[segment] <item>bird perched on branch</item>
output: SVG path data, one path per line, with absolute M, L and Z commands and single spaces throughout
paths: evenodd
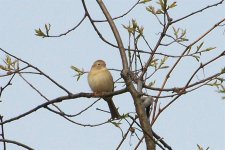
M 109 92 L 113 92 L 114 90 L 114 85 L 113 78 L 111 74 L 107 68 L 106 67 L 106 63 L 102 60 L 98 60 L 94 62 L 90 71 L 88 74 L 88 82 L 91 89 L 94 93 Z M 108 97 L 104 97 L 104 99 L 107 103 L 109 107 L 112 119 L 119 118 L 120 118 L 120 115 L 112 100 L 112 96 Z

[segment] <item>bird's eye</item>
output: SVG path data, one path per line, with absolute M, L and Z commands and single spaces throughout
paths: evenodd
M 97 65 L 100 66 L 99 62 Z

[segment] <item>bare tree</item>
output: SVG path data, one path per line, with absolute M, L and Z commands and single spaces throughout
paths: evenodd
M 103 43 L 118 49 L 121 58 L 122 70 L 115 68 L 111 70 L 121 72 L 121 77 L 115 80 L 115 85 L 124 87 L 111 93 L 102 93 L 97 95 L 93 93 L 73 93 L 67 89 L 37 67 L 26 61 L 12 54 L 1 48 L 0 51 L 8 55 L 0 67 L 4 72 L 1 78 L 7 78 L 8 82 L 3 86 L 1 86 L 0 97 L 4 92 L 12 83 L 14 78 L 17 76 L 23 80 L 34 90 L 46 101 L 28 111 L 9 119 L 3 119 L 4 114 L 0 115 L 1 135 L 0 143 L 1 141 L 5 150 L 8 142 L 31 150 L 32 148 L 17 141 L 5 139 L 4 126 L 29 115 L 40 109 L 45 109 L 58 115 L 68 121 L 79 126 L 86 126 L 91 127 L 100 126 L 111 123 L 120 129 L 122 134 L 121 142 L 118 144 L 116 149 L 120 149 L 121 146 L 128 137 L 128 134 L 131 133 L 139 139 L 139 143 L 137 143 L 135 149 L 137 149 L 144 139 L 147 150 L 155 150 L 157 146 L 161 149 L 167 149 L 171 150 L 173 146 L 168 143 L 156 133 L 152 129 L 158 118 L 163 115 L 163 112 L 182 96 L 205 86 L 212 86 L 217 88 L 221 93 L 225 93 L 225 89 L 223 84 L 225 71 L 224 66 L 219 66 L 218 71 L 210 75 L 205 75 L 199 80 L 198 75 L 212 64 L 216 62 L 220 59 L 224 59 L 225 54 L 224 50 L 219 50 L 215 47 L 206 47 L 203 41 L 205 37 L 210 36 L 209 34 L 218 28 L 224 27 L 225 18 L 219 20 L 210 28 L 194 39 L 188 39 L 185 29 L 174 27 L 179 23 L 205 11 L 213 7 L 223 4 L 224 0 L 218 2 L 195 11 L 180 18 L 173 18 L 169 12 L 177 6 L 177 2 L 170 2 L 166 0 L 158 0 L 156 4 L 147 0 L 139 0 L 123 14 L 113 18 L 102 0 L 96 0 L 98 5 L 105 17 L 105 20 L 99 20 L 93 19 L 93 13 L 88 10 L 85 0 L 81 0 L 84 11 L 83 17 L 77 25 L 65 32 L 58 35 L 50 35 L 51 28 L 51 24 L 45 24 L 45 29 L 35 29 L 36 36 L 47 38 L 55 38 L 64 36 L 78 29 L 86 19 L 91 23 L 92 27 Z M 85 124 L 76 122 L 72 119 L 81 115 L 90 108 L 98 101 L 102 98 L 110 96 L 121 95 L 125 93 L 130 93 L 135 107 L 135 113 L 129 112 L 124 114 L 118 119 L 110 119 L 98 124 Z M 119 19 L 125 18 L 130 13 L 140 5 L 145 5 L 147 12 L 155 17 L 161 29 L 156 37 L 157 41 L 154 45 L 146 38 L 146 34 L 144 28 L 136 20 L 132 19 L 122 28 L 127 31 L 129 40 L 128 44 L 123 41 L 119 30 L 115 23 Z M 178 86 L 168 87 L 168 82 L 177 68 L 185 58 L 193 58 L 193 62 L 197 62 L 198 65 L 186 81 L 183 81 L 183 86 Z M 57 87 L 67 94 L 56 98 L 50 99 L 46 96 L 25 77 L 24 74 L 30 74 L 44 77 Z M 85 98 L 99 98 L 77 114 L 69 114 L 60 108 L 57 104 L 67 100 Z M 111 30 L 107 32 L 113 32 L 116 43 L 113 43 L 107 40 L 95 24 L 108 23 Z M 88 72 L 73 66 L 71 68 L 76 72 L 77 80 Z M 207 61 L 200 60 L 206 55 L 215 51 L 222 51 L 219 54 Z M 156 84 L 152 77 L 163 74 L 162 81 Z M 179 50 L 176 55 L 170 51 L 164 50 L 178 48 Z M 126 130 L 120 128 L 121 123 L 127 123 Z M 137 133 L 142 133 L 144 137 L 140 138 Z M 160 104 L 165 98 L 167 101 Z M 200 150 L 202 146 L 198 146 Z M 105 112 L 105 110 L 98 110 Z M 138 47 L 144 47 L 143 49 Z

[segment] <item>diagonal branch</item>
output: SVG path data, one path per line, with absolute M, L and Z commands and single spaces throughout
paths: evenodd
M 64 33 L 57 35 L 48 35 L 48 34 L 45 36 L 43 37 L 59 37 L 64 36 L 73 31 L 77 29 L 83 22 L 87 16 L 86 13 L 85 13 L 83 17 L 78 23 L 78 24 L 71 29 L 70 29 Z
M 172 21 L 171 24 L 173 24 L 177 22 L 185 19 L 196 14 L 201 12 L 209 8 L 214 7 L 223 3 L 225 1 L 223 0 L 219 1 L 218 3 L 207 6 L 201 9 L 191 13 L 179 19 Z
M 121 18 L 127 15 L 128 14 L 139 4 L 140 0 L 138 0 L 130 9 L 123 14 L 119 16 L 112 18 L 114 20 Z M 95 22 L 107 22 L 107 20 L 92 20 Z
M 5 139 L 0 139 L 0 142 L 4 142 L 14 144 L 24 148 L 28 150 L 34 150 L 34 149 L 22 143 L 16 141 Z
M 97 0 L 98 3 L 110 26 L 116 40 L 119 48 L 120 54 L 122 61 L 123 69 L 121 74 L 125 81 L 127 87 L 132 96 L 135 105 L 136 111 L 138 115 L 142 129 L 144 132 L 146 144 L 147 149 L 150 150 L 154 150 L 155 148 L 155 143 L 153 139 L 153 135 L 152 135 L 150 123 L 149 123 L 143 106 L 140 99 L 141 96 L 135 88 L 133 84 L 132 85 L 131 73 L 128 68 L 128 63 L 127 58 L 123 44 L 122 40 L 115 24 L 110 14 L 107 9 L 102 0 Z
M 42 75 L 44 76 L 57 86 L 67 93 L 69 95 L 72 93 L 70 92 L 65 88 L 54 80 L 49 76 L 42 71 L 38 68 L 32 65 L 26 61 L 15 56 L 6 51 L 1 48 L 0 47 L 0 51 L 1 51 L 10 56 L 26 64 L 30 67 L 36 70 Z
M 182 53 L 181 56 L 185 55 L 191 47 L 201 40 L 210 33 L 222 23 L 225 21 L 225 18 L 224 18 L 221 20 L 212 27 L 202 35 L 186 47 Z M 162 84 L 161 89 L 165 89 L 164 88 L 166 84 L 169 79 L 170 76 L 176 67 L 183 57 L 178 58 L 177 60 L 171 68 L 167 74 Z M 156 110 L 157 104 L 159 99 L 157 98 L 156 98 L 153 108 L 153 113 L 152 120 L 154 123 L 155 118 L 154 120 L 156 114 Z M 158 98 L 161 95 L 162 91 L 163 90 L 160 90 L 157 96 Z

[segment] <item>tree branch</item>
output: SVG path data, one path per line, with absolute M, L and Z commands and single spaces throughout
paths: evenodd
M 225 1 L 223 0 L 219 1 L 218 3 L 211 5 L 205 7 L 201 9 L 191 13 L 179 19 L 172 21 L 171 24 L 173 24 L 177 22 L 185 19 L 196 14 L 201 12 L 209 8 L 214 7 L 218 5 L 223 3 Z
M 0 51 L 1 51 L 10 56 L 26 64 L 30 67 L 36 70 L 42 75 L 44 76 L 57 86 L 67 93 L 68 95 L 72 93 L 70 92 L 65 88 L 54 80 L 49 76 L 42 71 L 38 68 L 32 65 L 26 61 L 15 56 L 6 51 L 1 48 L 0 47 Z
M 85 13 L 83 17 L 78 23 L 78 24 L 71 29 L 70 29 L 64 33 L 57 35 L 52 35 L 46 34 L 48 35 L 43 37 L 59 37 L 64 36 L 71 32 L 75 30 L 80 26 L 87 16 L 86 13 Z
M 61 102 L 65 100 L 67 100 L 79 98 L 84 97 L 88 98 L 95 97 L 106 97 L 110 96 L 117 95 L 127 92 L 127 91 L 126 87 L 125 89 L 119 90 L 114 92 L 104 93 L 100 95 L 92 94 L 94 93 L 82 93 L 72 94 L 64 96 L 58 97 L 56 98 L 41 104 L 30 110 L 22 114 L 12 118 L 4 121 L 0 123 L 0 125 L 1 125 L 17 120 L 26 116 L 42 108 L 46 108 L 48 105 Z
M 14 144 L 29 150 L 34 150 L 34 149 L 22 143 L 16 141 L 5 139 L 0 139 L 0 142 L 4 142 Z
M 155 148 L 155 144 L 153 138 L 152 132 L 151 131 L 151 127 L 149 123 L 140 99 L 140 95 L 139 94 L 132 83 L 130 71 L 128 69 L 128 64 L 126 55 L 124 47 L 119 33 L 116 26 L 111 17 L 107 9 L 102 0 L 97 0 L 98 3 L 110 26 L 118 45 L 122 61 L 123 69 L 122 73 L 122 77 L 124 78 L 126 85 L 133 98 L 136 110 L 137 113 L 141 124 L 142 130 L 147 131 L 145 132 L 144 132 L 146 144 L 147 149 L 150 150 L 154 150 Z
M 115 20 L 123 17 L 130 13 L 135 7 L 139 4 L 140 0 L 138 0 L 130 9 L 123 14 L 119 16 L 112 18 L 112 20 Z M 93 22 L 107 22 L 107 20 L 93 20 Z
M 1 134 L 0 135 L 1 135 L 3 140 L 5 139 L 4 130 L 3 124 L 2 126 L 1 124 Z M 4 150 L 6 150 L 6 143 L 7 142 L 3 141 L 3 145 Z M 3 121 L 3 116 L 0 115 L 0 122 L 2 123 Z

